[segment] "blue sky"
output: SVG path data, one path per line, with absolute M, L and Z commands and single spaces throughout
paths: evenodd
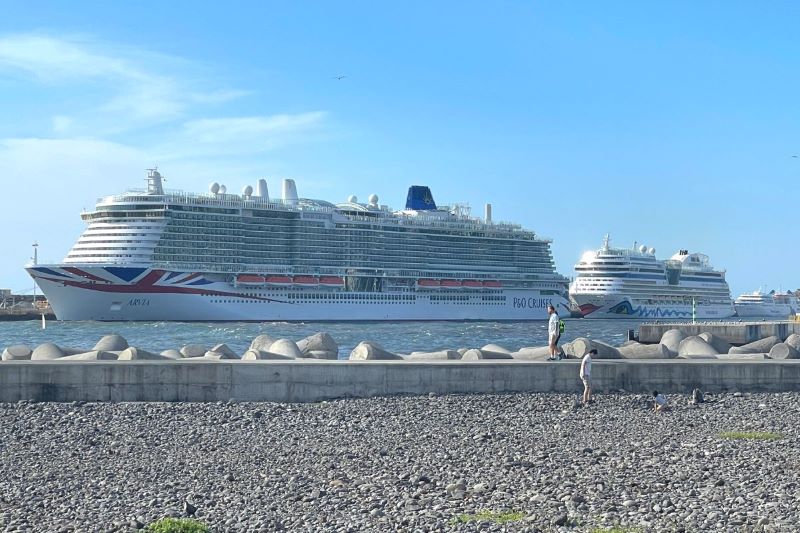
M 430 184 L 437 202 L 468 202 L 478 214 L 485 202 L 493 203 L 495 219 L 515 221 L 551 238 L 558 270 L 568 276 L 584 249 L 596 248 L 607 231 L 618 244 L 647 243 L 663 258 L 680 248 L 706 252 L 717 267 L 725 268 L 734 294 L 758 288 L 800 288 L 797 200 L 800 155 L 800 40 L 795 36 L 800 4 L 741 2 L 230 2 L 208 7 L 196 2 L 28 2 L 5 3 L 0 28 L 0 163 L 4 196 L 0 285 L 21 291 L 33 287 L 22 268 L 38 240 L 41 259 L 61 260 L 82 230 L 80 209 L 92 207 L 97 197 L 143 185 L 144 169 L 158 163 L 172 188 L 203 192 L 211 181 L 220 181 L 234 192 L 264 176 L 275 193 L 283 176 L 296 178 L 300 195 L 335 200 L 378 193 L 382 202 L 401 208 L 408 184 Z

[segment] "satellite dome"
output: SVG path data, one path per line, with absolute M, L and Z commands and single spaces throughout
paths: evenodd
M 650 247 L 648 251 L 649 254 L 651 255 L 655 255 L 656 249 L 654 247 Z
M 639 251 L 642 253 L 646 253 L 647 251 L 647 246 L 643 245 L 642 244 L 639 248 Z
M 218 183 L 214 182 L 209 185 L 209 189 L 211 193 L 216 194 L 219 192 L 220 186 Z
M 356 195 L 350 195 L 347 200 L 350 203 L 357 203 L 358 200 Z
M 369 203 L 374 206 L 378 204 L 378 200 L 379 200 L 378 196 L 375 194 L 371 194 L 368 199 Z
M 219 186 L 219 193 L 222 194 L 226 194 L 227 189 L 225 185 L 224 184 Z
M 247 197 L 253 196 L 252 195 L 253 191 L 253 187 L 248 185 L 243 188 L 243 195 Z

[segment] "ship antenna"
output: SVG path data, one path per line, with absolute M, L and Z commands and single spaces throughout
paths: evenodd
M 608 233 L 606 233 L 604 237 L 603 246 L 603 248 L 604 250 L 608 250 L 610 246 L 610 234 Z

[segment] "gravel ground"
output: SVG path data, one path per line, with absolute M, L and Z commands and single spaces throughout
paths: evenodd
M 652 414 L 645 396 L 620 393 L 600 396 L 589 408 L 577 408 L 573 396 L 544 394 L 375 398 L 306 404 L 215 403 L 211 404 L 0 404 L 0 527 L 8 531 L 130 531 L 163 516 L 185 516 L 188 512 L 218 531 L 593 531 L 596 526 L 627 526 L 636 531 L 793 531 L 800 525 L 800 394 L 717 395 L 698 407 L 688 405 L 685 397 L 672 396 L 673 412 Z M 719 437 L 722 431 L 771 431 L 783 434 L 781 441 L 729 440 Z M 516 521 L 468 520 L 482 511 L 519 513 Z

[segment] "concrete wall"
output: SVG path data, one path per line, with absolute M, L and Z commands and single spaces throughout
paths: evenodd
M 0 401 L 11 402 L 22 400 L 51 401 L 226 401 L 230 399 L 241 401 L 309 402 L 332 398 L 434 393 L 579 392 L 582 388 L 578 376 L 579 363 L 575 361 L 546 362 L 494 361 L 470 362 L 346 361 L 309 361 L 197 362 L 193 361 L 69 362 L 48 361 L 22 362 L 7 361 L 0 364 Z M 687 393 L 696 387 L 709 392 L 732 391 L 800 391 L 800 361 L 763 361 L 649 360 L 645 361 L 594 361 L 593 379 L 596 391 L 623 389 L 640 393 L 656 389 L 671 393 Z
M 639 326 L 639 341 L 643 343 L 659 343 L 664 332 L 671 329 L 679 329 L 688 335 L 698 335 L 704 332 L 709 332 L 724 339 L 731 344 L 742 345 L 772 336 L 776 336 L 784 340 L 792 333 L 800 333 L 800 322 L 794 321 L 773 321 L 771 322 L 715 322 L 694 324 L 688 323 L 671 323 L 643 324 Z

